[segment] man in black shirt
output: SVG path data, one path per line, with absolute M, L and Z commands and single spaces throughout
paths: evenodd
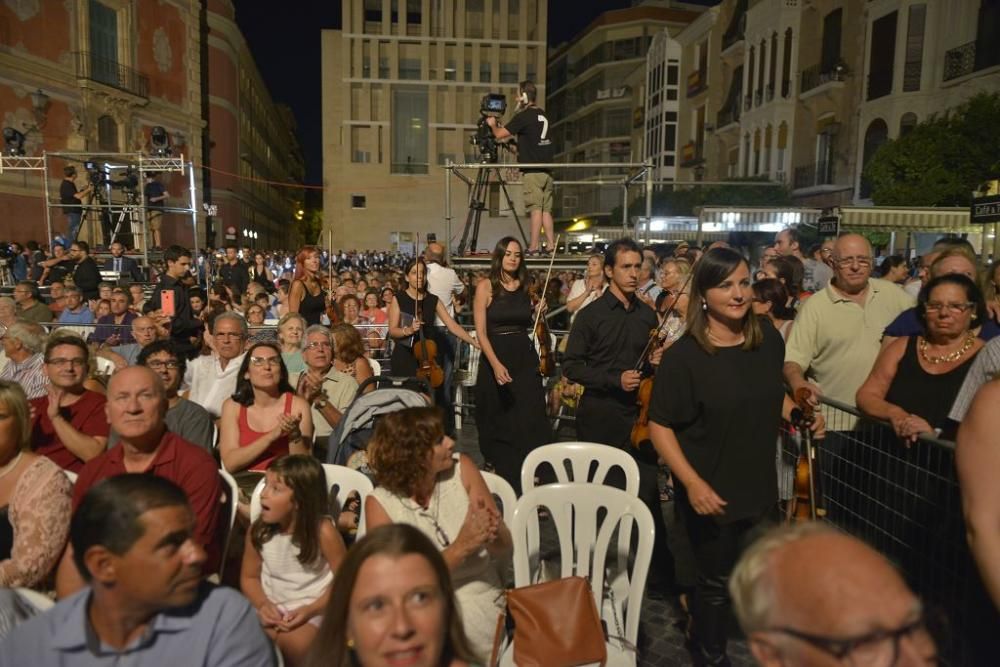
M 82 191 L 77 190 L 75 180 L 77 173 L 75 167 L 67 165 L 64 169 L 64 178 L 60 185 L 60 203 L 64 211 L 68 223 L 67 238 L 69 242 L 73 242 L 77 237 L 82 217 L 82 210 L 81 201 L 92 192 L 93 186 L 89 185 Z
M 517 137 L 518 163 L 523 164 L 546 164 L 554 162 L 555 149 L 549 134 L 550 124 L 544 111 L 536 105 L 537 90 L 532 81 L 524 81 L 520 83 L 517 113 L 505 127 L 500 127 L 495 117 L 489 116 L 486 120 L 497 140 Z M 553 180 L 549 169 L 521 168 L 525 206 L 529 213 L 531 224 L 531 239 L 528 253 L 537 253 L 540 249 L 540 230 L 544 226 L 547 243 L 552 244 L 555 238 L 552 213 L 553 195 Z
M 166 271 L 150 298 L 143 307 L 143 312 L 153 317 L 159 328 L 168 328 L 170 337 L 182 352 L 189 359 L 196 355 L 197 350 L 192 340 L 198 336 L 202 329 L 202 323 L 196 319 L 191 309 L 188 291 L 183 282 L 184 278 L 190 274 L 192 259 L 190 251 L 178 245 L 173 245 L 164 250 L 164 260 L 166 264 Z M 162 311 L 162 293 L 173 292 L 174 310 L 173 316 L 165 315 Z
M 70 246 L 70 258 L 76 263 L 73 272 L 73 281 L 87 300 L 96 300 L 99 296 L 98 285 L 101 281 L 100 272 L 94 259 L 89 256 L 89 245 L 83 241 L 76 241 Z M 95 306 L 92 310 L 96 310 Z
M 237 255 L 237 248 L 235 244 L 230 244 L 225 247 L 226 257 L 226 261 L 222 266 L 220 270 L 220 278 L 234 289 L 234 293 L 241 299 L 245 296 L 250 281 L 247 265 L 240 260 Z
M 655 456 L 640 455 L 630 444 L 631 430 L 638 416 L 638 388 L 643 375 L 635 368 L 658 321 L 654 311 L 635 296 L 643 257 L 638 245 L 630 239 L 621 239 L 610 244 L 605 253 L 605 272 L 611 283 L 602 296 L 578 312 L 569 336 L 563 367 L 564 376 L 586 388 L 577 408 L 576 420 L 577 436 L 580 441 L 601 443 L 628 451 L 635 456 L 640 472 L 639 497 L 650 510 L 656 527 L 653 559 L 654 567 L 650 570 L 649 590 L 666 595 L 674 585 L 674 559 L 669 549 L 659 496 Z M 657 348 L 649 356 L 649 366 L 658 364 L 663 348 Z
M 161 237 L 160 233 L 162 222 L 163 211 L 165 207 L 165 201 L 169 195 L 162 184 L 156 178 L 157 174 L 148 171 L 145 176 L 146 182 L 144 188 L 144 197 L 146 204 L 146 219 L 152 239 L 152 247 L 161 248 Z

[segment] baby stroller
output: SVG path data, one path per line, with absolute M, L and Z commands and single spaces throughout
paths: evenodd
M 346 410 L 336 428 L 328 438 L 327 463 L 346 466 L 360 471 L 372 478 L 372 473 L 367 464 L 366 447 L 380 416 L 410 407 L 423 407 L 431 404 L 433 393 L 429 383 L 423 379 L 407 377 L 394 377 L 377 375 L 369 378 L 362 383 L 355 398 Z M 368 394 L 363 393 L 372 384 L 377 388 Z

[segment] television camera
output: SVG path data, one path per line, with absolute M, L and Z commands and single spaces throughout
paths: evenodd
M 484 96 L 481 101 L 480 110 L 481 116 L 477 124 L 476 132 L 470 139 L 471 144 L 478 147 L 481 163 L 497 163 L 499 156 L 499 148 L 505 144 L 499 144 L 493 134 L 492 130 L 486 121 L 489 116 L 499 119 L 506 113 L 507 105 L 506 97 L 501 94 L 491 93 Z

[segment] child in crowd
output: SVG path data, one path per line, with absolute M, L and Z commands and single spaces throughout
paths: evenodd
M 345 554 L 344 542 L 328 514 L 328 494 L 323 467 L 313 458 L 306 455 L 289 455 L 276 460 L 265 473 L 265 485 L 260 498 L 262 510 L 248 531 L 241 575 L 241 589 L 257 610 L 263 628 L 276 643 L 290 667 L 301 664 L 316 635 L 330 592 L 333 576 Z

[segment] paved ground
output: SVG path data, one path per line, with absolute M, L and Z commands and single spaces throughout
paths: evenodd
M 693 665 L 690 653 L 685 649 L 681 615 L 676 603 L 646 599 L 643 603 L 639 644 L 639 667 L 659 667 Z M 458 449 L 474 458 L 478 463 L 482 463 L 475 426 L 471 421 L 465 421 L 457 439 Z M 737 667 L 754 665 L 743 640 L 738 638 L 736 628 L 729 645 L 729 654 L 733 665 Z M 673 504 L 668 502 L 663 505 L 669 534 L 673 533 Z M 685 562 L 678 549 L 673 550 L 678 559 L 678 569 L 683 577 L 683 571 L 691 572 L 691 562 Z M 560 435 L 565 440 L 573 439 L 572 427 L 561 430 Z

